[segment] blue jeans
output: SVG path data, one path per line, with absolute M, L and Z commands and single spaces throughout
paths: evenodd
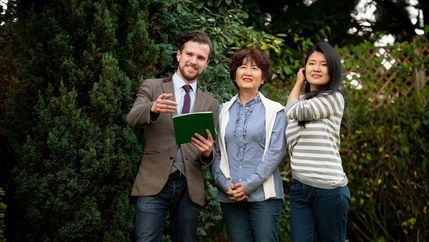
M 278 199 L 269 200 L 258 202 L 246 202 L 220 203 L 224 220 L 228 228 L 228 231 L 232 242 L 277 242 L 278 240 L 279 224 L 282 207 L 282 200 Z
M 294 180 L 291 187 L 290 202 L 291 224 L 292 242 L 309 242 L 318 241 L 329 242 L 333 241 L 338 242 L 344 242 L 346 239 L 348 212 L 350 197 L 350 193 L 347 186 L 333 189 L 321 189 L 306 185 L 298 181 Z
M 186 178 L 182 177 L 180 178 L 170 178 L 159 194 L 152 196 L 142 196 L 137 198 L 136 205 L 136 214 L 135 227 L 136 242 L 157 242 L 161 241 L 164 229 L 165 221 L 168 213 L 170 214 L 171 222 L 171 237 L 173 242 L 191 242 L 196 241 L 196 234 L 200 210 L 200 206 L 190 201 L 188 197 Z

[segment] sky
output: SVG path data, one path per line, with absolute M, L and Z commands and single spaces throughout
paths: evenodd
M 4 9 L 6 6 L 7 0 L 0 0 L 0 6 L 3 6 Z
M 376 9 L 376 4 L 370 0 L 361 0 L 357 6 L 356 5 L 356 9 L 357 15 L 352 14 L 352 17 L 361 22 L 362 26 L 368 26 L 368 31 L 371 31 L 370 24 L 373 21 L 375 21 L 374 13 Z M 409 13 L 412 23 L 415 24 L 419 21 L 421 28 L 415 29 L 416 34 L 420 35 L 424 35 L 423 24 L 423 14 L 422 10 L 416 8 L 417 3 L 418 5 L 418 0 L 406 0 L 411 6 L 407 9 Z M 375 42 L 375 46 L 384 46 L 393 44 L 395 40 L 393 35 L 385 35 Z M 350 29 L 349 32 L 354 34 L 357 30 L 355 29 Z

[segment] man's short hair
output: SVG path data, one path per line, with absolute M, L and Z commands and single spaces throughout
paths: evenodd
M 185 43 L 189 42 L 190 41 L 208 45 L 210 49 L 209 57 L 210 57 L 212 50 L 212 43 L 210 39 L 207 34 L 203 31 L 199 30 L 194 30 L 186 33 L 180 38 L 179 49 L 181 51 L 183 50 Z

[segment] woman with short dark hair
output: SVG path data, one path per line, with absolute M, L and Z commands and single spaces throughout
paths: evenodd
M 216 156 L 212 169 L 214 179 L 219 191 L 218 198 L 220 202 L 223 216 L 232 242 L 265 242 L 278 241 L 278 231 L 284 193 L 279 169 L 279 165 L 285 153 L 285 135 L 286 119 L 282 105 L 263 96 L 259 91 L 264 83 L 271 80 L 271 61 L 263 52 L 257 49 L 242 49 L 235 53 L 231 60 L 230 67 L 230 75 L 239 93 L 229 101 L 223 104 L 219 117 L 219 143 L 216 147 Z

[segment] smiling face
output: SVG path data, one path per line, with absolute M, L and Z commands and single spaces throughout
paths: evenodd
M 240 91 L 245 91 L 243 90 L 254 92 L 258 92 L 259 88 L 264 82 L 262 75 L 262 71 L 256 64 L 253 60 L 248 61 L 248 57 L 243 60 L 243 64 L 236 69 L 235 78 L 235 82 L 238 87 Z
M 310 85 L 310 91 L 318 91 L 330 81 L 330 77 L 328 68 L 328 64 L 325 57 L 323 53 L 316 51 L 309 56 L 309 57 L 305 66 L 305 76 Z
M 185 82 L 189 83 L 194 81 L 204 70 L 208 65 L 209 56 L 210 52 L 210 48 L 209 45 L 196 42 L 190 41 L 185 43 L 183 49 L 178 51 L 176 56 L 179 63 L 177 73 Z

